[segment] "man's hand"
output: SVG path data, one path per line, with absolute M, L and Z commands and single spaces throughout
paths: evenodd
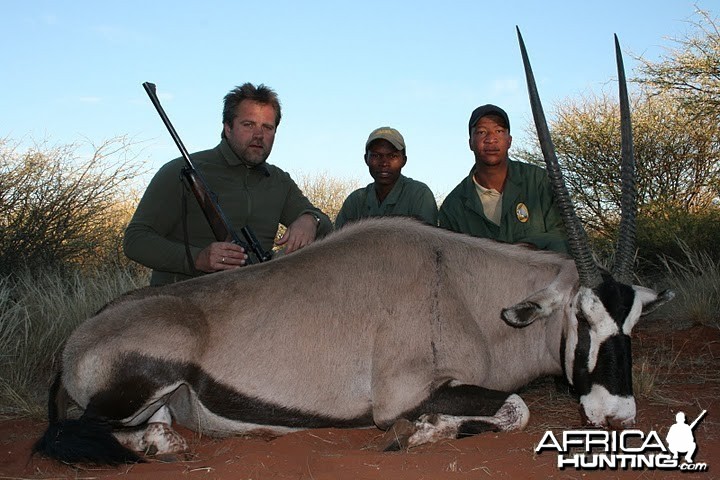
M 225 242 L 214 242 L 200 252 L 195 260 L 195 269 L 208 273 L 222 270 L 227 270 L 237 268 L 245 265 L 247 257 L 243 248 L 233 243 Z
M 304 214 L 299 217 L 289 226 L 284 234 L 280 239 L 276 241 L 276 245 L 281 246 L 285 246 L 285 253 L 291 253 L 310 244 L 314 241 L 316 236 L 318 223 L 315 217 L 310 214 Z

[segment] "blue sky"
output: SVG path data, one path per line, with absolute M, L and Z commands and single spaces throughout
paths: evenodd
M 55 145 L 86 139 L 96 142 L 118 135 L 128 135 L 141 144 L 135 148 L 151 172 L 179 153 L 141 86 L 144 81 L 156 82 L 163 106 L 190 152 L 216 146 L 221 130 L 222 97 L 232 88 L 245 82 L 264 83 L 278 91 L 284 109 L 270 161 L 295 176 L 324 174 L 365 184 L 372 181 L 363 162 L 364 143 L 371 129 L 390 124 L 405 136 L 409 159 L 403 173 L 428 184 L 437 196 L 445 196 L 466 174 L 474 161 L 467 145 L 467 121 L 471 111 L 480 104 L 494 103 L 504 108 L 510 116 L 515 147 L 523 143 L 530 114 L 515 26 L 521 27 L 547 114 L 551 117 L 552 105 L 568 97 L 616 90 L 613 33 L 619 35 L 629 77 L 637 64 L 631 54 L 655 60 L 673 43 L 668 39 L 689 32 L 696 6 L 712 11 L 710 2 L 641 0 L 569 1 L 381 1 L 263 2 L 225 1 L 185 2 L 180 1 L 62 2 L 26 0 L 4 2 L 0 19 L 0 42 L 3 46 L 0 106 L 0 136 L 23 142 L 46 139 Z

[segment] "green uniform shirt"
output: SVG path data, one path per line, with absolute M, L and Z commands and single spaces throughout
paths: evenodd
M 530 164 L 508 160 L 508 175 L 502 196 L 502 209 L 500 225 L 493 224 L 485 215 L 473 181 L 474 167 L 468 176 L 447 196 L 439 210 L 439 225 L 444 228 L 478 237 L 484 237 L 510 243 L 526 242 L 534 244 L 539 248 L 563 252 L 567 252 L 567 241 L 561 217 L 555 204 L 547 174 L 544 169 Z
M 332 221 L 305 197 L 289 175 L 278 167 L 265 163 L 258 167 L 249 167 L 242 163 L 224 139 L 213 149 L 192 154 L 193 163 L 214 193 L 229 223 L 242 240 L 240 228 L 246 225 L 252 229 L 264 249 L 268 251 L 272 248 L 279 223 L 288 226 L 302 214 L 312 212 L 321 218 L 316 235 L 323 236 L 332 230 Z M 191 278 L 192 270 L 188 262 L 184 242 L 182 204 L 184 183 L 181 179 L 181 171 L 185 166 L 184 158 L 180 157 L 165 164 L 151 180 L 125 232 L 124 251 L 128 257 L 152 269 L 151 285 L 160 285 Z M 202 210 L 189 189 L 186 193 L 188 238 L 192 257 L 196 258 L 200 251 L 216 240 Z
M 398 180 L 382 203 L 378 202 L 374 182 L 365 187 L 354 191 L 345 200 L 335 221 L 335 228 L 339 229 L 345 224 L 362 218 L 382 216 L 408 216 L 417 218 L 434 226 L 437 225 L 437 218 L 438 210 L 433 194 L 427 185 L 423 183 L 401 175 Z

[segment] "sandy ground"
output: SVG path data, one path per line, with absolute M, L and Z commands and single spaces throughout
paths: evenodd
M 549 428 L 559 437 L 563 430 L 580 428 L 577 404 L 572 397 L 558 391 L 550 378 L 537 382 L 521 393 L 533 415 L 528 426 L 523 432 L 481 434 L 475 437 L 441 442 L 414 448 L 408 451 L 384 453 L 371 446 L 383 433 L 376 429 L 322 429 L 298 432 L 275 438 L 260 435 L 219 439 L 201 437 L 189 430 L 180 430 L 190 442 L 193 453 L 185 460 L 168 463 L 158 461 L 115 468 L 65 465 L 47 459 L 30 456 L 31 446 L 45 428 L 45 421 L 22 419 L 0 421 L 0 479 L 98 478 L 157 479 L 337 479 L 523 479 L 538 478 L 571 479 L 595 478 L 650 479 L 663 478 L 707 479 L 720 478 L 720 403 L 720 330 L 706 326 L 671 332 L 660 323 L 638 326 L 634 338 L 635 376 L 655 385 L 651 392 L 638 395 L 638 422 L 635 428 L 647 432 L 655 430 L 663 441 L 678 411 L 684 411 L 690 421 L 706 408 L 707 414 L 694 430 L 698 450 L 693 460 L 707 464 L 707 471 L 691 473 L 642 469 L 594 471 L 557 468 L 557 453 L 550 451 L 536 453 L 535 448 Z

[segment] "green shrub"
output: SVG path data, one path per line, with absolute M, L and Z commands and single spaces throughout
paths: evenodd
M 720 207 L 696 214 L 690 214 L 677 211 L 654 216 L 639 216 L 637 219 L 635 273 L 647 282 L 653 283 L 669 274 L 667 267 L 669 263 L 678 264 L 692 260 L 689 255 L 705 258 L 720 265 Z M 609 235 L 591 234 L 590 241 L 598 263 L 608 269 L 612 268 L 616 245 L 615 234 Z M 613 226 L 615 232 L 618 226 Z
M 667 211 L 654 216 L 642 216 L 638 218 L 637 241 L 639 259 L 639 271 L 647 275 L 663 273 L 668 262 L 682 262 L 688 260 L 688 252 L 695 252 L 716 262 L 720 261 L 720 208 L 710 209 L 702 212 L 691 214 L 680 211 Z

